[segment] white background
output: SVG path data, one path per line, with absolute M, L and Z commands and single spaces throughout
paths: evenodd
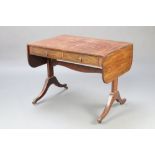
M 6 155 L 13 154 L 61 154 L 117 154 L 121 155 L 128 154 L 154 154 L 154 144 L 155 134 L 154 130 L 49 130 L 5 130 L 1 130 L 0 135 L 0 154 Z M 21 1 L 12 1 L 7 0 L 1 1 L 0 8 L 0 19 L 1 25 L 89 25 L 138 25 L 154 25 L 154 1 L 149 0 L 145 1 L 123 1 L 96 1 L 85 1 L 81 0 L 75 1 L 71 0 L 65 1 Z

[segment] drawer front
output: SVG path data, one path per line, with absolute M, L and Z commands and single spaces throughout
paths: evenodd
M 63 53 L 62 58 L 63 60 L 72 61 L 77 63 L 81 63 L 81 58 L 79 54 L 68 53 L 64 52 L 66 53 Z
M 69 53 L 65 52 L 67 53 L 63 53 L 63 55 L 62 59 L 65 60 L 72 61 L 73 62 L 87 64 L 92 65 L 99 66 L 99 61 L 98 57 L 93 56 L 83 55 L 77 54 Z
M 58 51 L 51 50 L 47 49 L 44 49 L 36 47 L 29 47 L 30 54 L 33 55 L 44 57 L 49 58 L 57 59 L 61 59 L 62 57 L 62 52 Z
M 61 59 L 62 57 L 62 52 L 60 51 L 48 50 L 47 53 L 48 51 L 47 57 L 50 58 L 57 59 Z
M 98 66 L 99 66 L 99 61 L 98 57 L 92 56 L 83 56 L 82 59 L 82 63 L 87 64 Z
M 31 55 L 34 55 L 48 58 L 55 59 L 60 59 L 72 62 L 91 65 L 97 66 L 101 66 L 100 62 L 98 57 L 94 56 L 87 55 L 83 55 L 69 52 L 65 52 L 57 51 L 54 50 L 44 49 L 37 47 L 30 46 L 29 49 Z
M 47 55 L 47 51 L 46 51 L 43 49 L 35 47 L 30 46 L 29 49 L 31 55 L 39 56 L 44 57 L 48 56 Z

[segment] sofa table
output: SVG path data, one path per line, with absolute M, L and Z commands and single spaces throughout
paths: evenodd
M 103 82 L 107 84 L 112 83 L 111 91 L 109 97 L 108 101 L 103 111 L 97 120 L 100 124 L 108 113 L 112 105 L 116 101 L 121 104 L 125 104 L 126 99 L 121 98 L 118 89 L 118 78 L 125 73 L 130 70 L 132 64 L 133 52 L 133 46 L 131 43 L 111 41 L 110 40 L 96 39 L 92 38 L 75 36 L 67 35 L 62 35 L 54 38 L 34 42 L 27 44 L 28 60 L 30 67 L 37 67 L 42 65 L 47 64 L 47 78 L 45 82 L 44 86 L 41 92 L 38 97 L 34 99 L 33 104 L 36 104 L 38 100 L 40 100 L 46 93 L 51 84 L 53 84 L 59 87 L 63 87 L 67 89 L 68 88 L 66 84 L 60 84 L 57 79 L 54 75 L 54 66 L 59 65 L 78 71 L 82 72 L 91 73 L 101 73 L 102 75 Z

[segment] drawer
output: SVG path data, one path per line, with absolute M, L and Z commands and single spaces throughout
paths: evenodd
M 47 55 L 48 58 L 59 59 L 63 58 L 62 57 L 62 52 L 60 51 L 51 50 L 47 50 L 48 54 Z
M 95 56 L 83 55 L 71 53 L 65 52 L 67 53 L 63 53 L 62 56 L 62 58 L 63 60 L 67 60 L 73 62 L 87 64 L 92 65 L 99 66 L 99 61 L 98 57 Z
M 29 46 L 29 51 L 31 55 L 39 56 L 44 57 L 48 56 L 47 55 L 47 51 L 46 51 L 43 49 L 37 47 Z
M 44 49 L 36 47 L 30 46 L 29 49 L 31 55 L 34 55 L 44 57 L 56 59 L 61 59 L 62 57 L 62 52 L 61 51 L 57 51 L 46 49 Z
M 49 58 L 53 59 L 57 59 L 64 60 L 72 62 L 86 64 L 96 66 L 101 66 L 99 59 L 99 57 L 95 56 L 86 55 L 78 54 L 69 52 L 55 51 L 57 50 L 44 49 L 39 47 L 29 46 L 29 50 L 31 55 L 33 55 Z

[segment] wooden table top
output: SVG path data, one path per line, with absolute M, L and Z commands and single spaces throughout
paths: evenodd
M 33 46 L 43 48 L 55 50 L 60 51 L 72 52 L 73 53 L 86 54 L 91 55 L 104 57 L 110 54 L 111 53 L 126 47 L 132 45 L 131 43 L 114 41 L 99 39 L 85 37 L 75 36 L 66 35 L 62 35 L 54 38 L 44 40 L 33 42 L 28 44 L 29 46 Z

